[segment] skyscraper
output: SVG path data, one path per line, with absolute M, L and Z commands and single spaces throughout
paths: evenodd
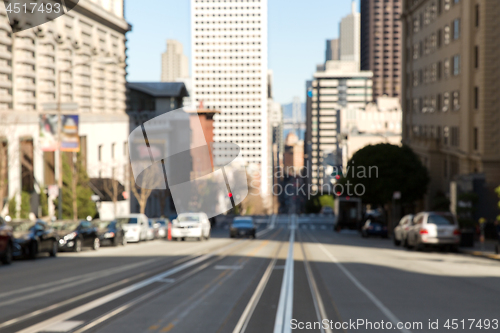
M 201 100 L 206 108 L 221 110 L 221 114 L 214 116 L 214 142 L 230 142 L 240 145 L 244 161 L 249 164 L 258 165 L 261 172 L 261 191 L 265 194 L 268 190 L 268 120 L 267 109 L 268 101 L 267 72 L 267 0 L 256 0 L 251 2 L 235 1 L 231 3 L 224 3 L 214 0 L 191 0 L 191 22 L 192 62 L 193 66 L 192 77 L 193 103 L 198 104 Z M 231 155 L 214 144 L 215 163 L 224 164 Z
M 390 97 L 400 97 L 401 93 L 402 71 L 402 26 L 399 20 L 402 12 L 401 0 L 388 0 L 383 3 L 375 0 L 361 0 L 361 70 L 369 70 L 374 72 L 373 81 L 373 95 L 374 99 L 380 96 L 386 95 Z
M 339 40 L 340 48 L 340 60 L 345 61 L 353 61 L 357 63 L 359 70 L 360 56 L 360 15 L 356 9 L 356 4 L 353 0 L 352 5 L 352 12 L 348 15 L 342 18 L 340 25 L 340 36 Z
M 340 53 L 339 46 L 339 39 L 332 39 L 326 41 L 326 46 L 325 63 L 326 61 L 335 60 L 339 60 Z
M 162 68 L 161 81 L 166 82 L 172 82 L 178 79 L 183 79 L 189 77 L 189 65 L 187 56 L 183 54 L 183 48 L 182 44 L 178 41 L 169 39 L 167 42 L 167 47 L 166 51 L 162 55 Z

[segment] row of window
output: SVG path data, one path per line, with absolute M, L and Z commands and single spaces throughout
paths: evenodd
M 207 81 L 215 81 L 220 80 L 218 81 L 225 80 L 223 81 L 231 80 L 229 81 L 236 80 L 234 81 L 243 80 L 259 80 L 262 78 L 257 76 L 255 77 L 223 77 L 215 78 L 211 77 L 205 78 L 204 77 L 198 78 L 197 76 L 196 80 Z M 256 72 L 259 72 L 260 74 L 260 70 Z
M 102 161 L 103 153 L 103 145 L 99 145 L 98 148 L 97 152 L 98 154 L 98 161 L 100 162 Z M 111 143 L 110 149 L 111 155 L 110 155 L 113 160 L 115 158 L 116 144 L 116 143 Z M 127 156 L 128 152 L 128 142 L 124 142 L 123 145 L 122 150 L 123 156 Z
M 226 2 L 233 3 L 243 3 L 248 2 L 246 3 L 252 2 L 252 3 L 256 2 L 259 3 L 262 1 L 258 0 L 195 0 L 195 3 L 212 3 L 214 4 L 218 2 L 219 3 L 223 2 L 224 3 L 228 3 Z
M 461 72 L 461 58 L 459 54 L 457 54 L 450 59 L 446 59 L 442 62 L 434 63 L 424 68 L 417 70 L 412 73 L 412 80 L 407 82 L 412 82 L 413 86 L 416 87 L 420 85 L 432 83 L 436 82 L 442 79 L 446 79 L 450 77 L 450 75 L 454 76 L 458 76 Z
M 432 113 L 437 112 L 460 111 L 460 91 L 454 91 L 452 92 L 446 92 L 442 94 L 418 98 L 413 98 L 413 104 L 412 111 L 415 113 Z
M 459 128 L 454 126 L 446 126 L 441 129 L 441 126 L 414 125 L 413 128 L 413 136 L 418 137 L 437 139 L 437 140 L 445 145 L 449 145 L 457 148 L 460 144 Z
M 196 85 L 197 89 L 199 87 L 207 88 L 214 87 L 214 88 L 219 87 L 231 87 L 231 88 L 235 87 L 237 88 L 241 86 L 241 87 L 245 87 L 245 85 L 237 85 L 239 84 L 233 85 L 214 85 L 207 85 L 201 84 L 203 85 Z M 246 87 L 261 87 L 261 84 L 252 84 L 254 85 L 247 84 Z
M 208 57 L 202 56 L 200 57 L 198 56 L 194 58 L 196 59 L 209 60 L 214 60 L 221 59 L 219 60 L 226 59 L 252 59 L 256 58 L 254 57 L 246 56 L 248 57 L 242 56 L 241 57 L 235 56 L 234 58 L 231 56 L 218 56 Z M 259 59 L 262 57 L 258 56 L 258 60 Z
M 245 15 L 244 13 L 238 14 L 237 13 L 233 14 L 217 14 L 213 13 L 215 14 L 195 14 L 195 17 L 234 17 L 243 17 L 248 16 L 246 17 L 253 16 L 260 16 L 260 14 L 252 14 L 248 13 Z
M 224 9 L 224 10 L 228 9 L 232 11 L 233 7 L 195 7 L 195 10 L 219 10 Z M 256 7 L 252 7 L 236 6 L 233 8 L 236 10 L 251 9 L 261 9 L 261 7 L 260 6 Z
M 443 30 L 439 29 L 438 31 L 433 33 L 429 36 L 417 43 L 413 44 L 413 50 L 412 54 L 413 60 L 417 60 L 425 55 L 428 55 L 434 52 L 441 47 L 443 43 L 446 45 L 450 44 L 451 40 L 459 40 L 461 32 L 461 20 L 458 18 L 453 21 L 452 28 L 450 28 L 450 25 L 445 25 Z
M 420 14 L 413 17 L 413 25 L 412 29 L 408 29 L 408 34 L 412 31 L 415 33 L 419 32 L 421 29 L 435 21 L 441 13 L 443 8 L 447 12 L 451 7 L 452 3 L 456 4 L 460 2 L 460 0 L 436 0 L 428 4 Z
M 195 49 L 195 52 L 205 52 L 210 53 L 210 52 L 214 53 L 221 52 L 243 52 L 247 53 L 252 52 L 259 52 L 262 50 L 260 49 L 228 49 L 222 49 L 222 48 L 217 50 L 211 49 Z M 252 44 L 262 44 L 259 42 L 252 42 Z
M 239 62 L 241 63 L 197 63 L 196 62 L 195 67 L 230 67 L 253 66 L 261 66 L 261 63 L 245 63 Z M 257 57 L 253 57 L 253 58 L 257 58 Z M 258 57 L 259 58 L 260 58 L 260 56 Z

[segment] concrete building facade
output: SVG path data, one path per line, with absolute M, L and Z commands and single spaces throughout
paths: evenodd
M 267 0 L 257 0 L 250 3 L 245 2 L 222 3 L 215 0 L 191 0 L 192 84 L 193 95 L 192 100 L 196 106 L 201 100 L 206 108 L 220 110 L 220 114 L 214 116 L 214 142 L 230 142 L 240 145 L 244 162 L 257 166 L 261 174 L 261 194 L 268 194 L 270 177 L 269 170 L 268 120 L 267 49 Z M 231 155 L 220 149 L 214 144 L 215 164 L 226 164 Z
M 450 193 L 450 182 L 463 175 L 482 174 L 487 185 L 490 189 L 500 184 L 500 93 L 500 67 L 498 61 L 500 50 L 498 43 L 494 42 L 500 33 L 500 26 L 498 18 L 500 13 L 500 2 L 493 0 L 404 0 L 403 24 L 405 40 L 404 48 L 403 121 L 403 142 L 411 146 L 430 170 L 431 182 L 427 202 L 428 206 L 436 192 Z
M 339 60 L 340 58 L 340 54 L 339 39 L 332 39 L 326 41 L 326 42 L 325 63 L 326 61 L 335 60 Z
M 185 79 L 189 77 L 189 63 L 188 58 L 183 52 L 183 47 L 182 43 L 176 40 L 169 39 L 166 43 L 167 47 L 166 51 L 162 55 L 162 63 L 161 82 L 171 82 L 175 81 L 179 79 Z
M 373 72 L 373 99 L 383 96 L 396 97 L 400 98 L 401 94 L 402 72 L 402 49 L 403 45 L 402 26 L 400 19 L 403 6 L 400 0 L 391 0 L 382 2 L 377 0 L 361 0 L 361 70 L 368 70 Z
M 352 12 L 343 18 L 340 23 L 339 34 L 340 55 L 339 59 L 342 61 L 347 61 L 356 62 L 359 70 L 360 62 L 361 47 L 360 34 L 361 33 L 360 14 L 356 8 L 356 3 L 354 0 L 352 3 Z

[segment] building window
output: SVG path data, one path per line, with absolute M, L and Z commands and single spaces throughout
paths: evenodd
M 115 143 L 112 143 L 111 146 L 111 158 L 114 159 L 115 155 Z
M 449 59 L 445 59 L 444 61 L 444 65 L 442 66 L 444 66 L 443 70 L 444 74 L 444 78 L 448 78 L 450 73 L 450 61 Z
M 475 9 L 475 26 L 478 27 L 479 27 L 480 21 L 480 5 L 478 4 L 476 4 Z
M 102 161 L 102 145 L 99 145 L 98 148 L 98 161 Z
M 479 109 L 479 89 L 480 88 L 476 87 L 474 89 L 474 106 L 476 110 Z
M 447 24 L 444 28 L 444 44 L 447 45 L 450 43 L 450 26 L 448 25 Z
M 419 109 L 419 101 L 416 97 L 414 100 L 413 98 L 413 111 L 414 113 L 418 113 Z
M 446 10 L 446 11 L 450 9 L 451 7 L 451 0 L 444 0 L 444 10 Z
M 457 127 L 451 127 L 451 138 L 450 142 L 451 146 L 458 147 L 459 145 L 459 128 Z
M 447 126 L 446 125 L 443 129 L 443 143 L 446 145 L 448 145 L 450 133 L 449 127 Z
M 124 142 L 123 145 L 123 156 L 127 156 L 128 152 L 128 142 Z
M 449 92 L 445 92 L 443 95 L 442 112 L 447 112 L 449 111 L 450 103 L 450 94 Z
M 460 74 L 460 55 L 455 55 L 453 58 L 453 75 L 456 76 Z
M 479 67 L 479 46 L 475 46 L 474 59 L 475 64 L 475 68 L 478 69 Z
M 460 19 L 455 19 L 453 23 L 453 38 L 454 40 L 458 40 L 460 37 Z
M 476 127 L 475 126 L 473 134 L 474 136 L 474 143 L 473 141 L 474 150 L 478 151 L 478 128 Z
M 460 92 L 458 91 L 454 91 L 453 94 L 453 110 L 455 111 L 459 111 L 460 109 Z

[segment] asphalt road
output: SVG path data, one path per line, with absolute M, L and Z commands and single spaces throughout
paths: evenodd
M 79 253 L 60 253 L 57 258 L 41 256 L 36 260 L 19 260 L 8 266 L 0 266 L 0 332 L 275 332 L 303 331 L 308 332 L 469 332 L 498 331 L 500 327 L 500 262 L 452 253 L 411 251 L 395 247 L 390 240 L 376 238 L 362 239 L 356 232 L 333 233 L 331 217 L 278 216 L 261 219 L 257 239 L 229 239 L 226 225 L 214 229 L 210 241 L 169 242 L 161 240 L 118 247 L 101 248 L 96 252 L 89 250 Z

